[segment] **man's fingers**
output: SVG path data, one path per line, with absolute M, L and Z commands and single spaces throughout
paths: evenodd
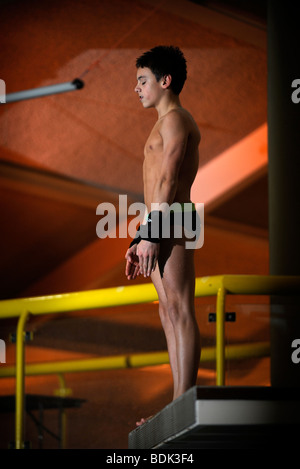
M 132 264 L 128 261 L 127 260 L 125 270 L 125 274 L 127 277 L 131 276 L 132 272 Z
M 149 277 L 154 270 L 155 270 L 156 264 L 157 261 L 155 257 L 149 256 L 151 257 L 142 257 L 141 255 L 139 264 L 140 272 L 145 277 Z
M 147 276 L 148 276 L 152 275 L 150 274 L 155 270 L 156 260 L 154 256 L 152 259 L 151 257 L 151 262 L 148 263 L 148 267 Z
M 136 278 L 136 277 L 139 273 L 139 259 L 134 249 L 128 249 L 125 255 L 126 263 L 125 270 L 125 274 L 129 280 Z
M 149 258 L 145 258 L 144 260 L 143 267 L 143 273 L 146 278 L 148 272 Z
M 139 255 L 139 266 L 140 272 L 143 276 L 145 272 L 144 268 L 145 269 L 147 261 L 147 257 L 143 255 Z
M 140 272 L 143 276 L 144 272 L 144 264 L 145 266 L 144 258 L 145 257 L 141 256 L 139 258 L 139 264 Z
M 155 269 L 157 261 L 159 251 L 159 247 L 155 244 L 147 241 L 142 240 L 138 246 L 136 253 L 138 258 L 139 268 L 139 274 L 141 274 L 148 278 Z

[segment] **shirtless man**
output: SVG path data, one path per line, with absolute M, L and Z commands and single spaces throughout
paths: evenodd
M 143 171 L 144 199 L 148 212 L 152 211 L 153 204 L 191 203 L 190 190 L 198 169 L 200 133 L 196 124 L 191 115 L 181 106 L 179 95 L 186 79 L 186 61 L 182 53 L 178 48 L 170 46 L 158 46 L 145 53 L 136 60 L 137 74 L 137 83 L 135 90 L 144 108 L 155 108 L 158 114 L 158 118 L 145 145 Z M 126 253 L 126 266 L 125 273 L 129 281 L 141 274 L 151 278 L 158 294 L 160 319 L 165 333 L 174 386 L 173 391 L 173 401 L 196 384 L 200 355 L 200 335 L 195 317 L 194 298 L 195 286 L 194 249 L 186 249 L 184 236 L 180 239 L 170 236 L 171 238 L 147 239 L 137 236 Z M 137 425 L 144 423 L 147 419 L 142 419 Z

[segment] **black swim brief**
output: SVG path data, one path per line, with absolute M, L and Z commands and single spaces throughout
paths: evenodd
M 146 224 L 142 224 L 138 229 L 135 237 L 129 247 L 139 243 L 143 239 L 156 243 L 160 242 L 162 238 L 166 239 L 187 237 L 189 239 L 195 238 L 198 239 L 200 234 L 200 218 L 197 212 L 194 204 L 190 203 L 184 204 L 174 204 L 175 206 L 173 210 L 172 205 L 170 211 L 162 215 L 162 212 L 151 212 L 148 217 Z M 157 215 L 159 213 L 159 218 L 154 222 L 155 219 L 153 214 Z

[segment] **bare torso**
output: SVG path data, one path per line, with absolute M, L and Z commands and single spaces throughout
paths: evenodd
M 184 108 L 178 108 L 169 112 L 180 113 L 181 121 L 186 139 L 186 145 L 184 155 L 180 165 L 174 199 L 169 203 L 177 202 L 181 203 L 186 202 L 190 202 L 190 191 L 198 169 L 199 159 L 198 147 L 200 140 L 200 133 L 198 127 L 190 114 Z M 144 199 L 148 210 L 151 211 L 151 203 L 157 202 L 153 198 L 154 189 L 156 182 L 160 176 L 162 166 L 163 152 L 163 140 L 160 131 L 165 115 L 157 121 L 152 130 L 145 145 L 144 154 L 145 157 L 143 167 L 144 193 Z

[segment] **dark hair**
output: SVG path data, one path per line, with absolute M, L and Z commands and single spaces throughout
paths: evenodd
M 157 81 L 167 75 L 171 75 L 172 79 L 170 87 L 174 94 L 179 95 L 187 77 L 187 73 L 186 60 L 182 52 L 178 47 L 170 46 L 157 46 L 142 54 L 136 61 L 136 68 L 149 68 L 155 76 Z

